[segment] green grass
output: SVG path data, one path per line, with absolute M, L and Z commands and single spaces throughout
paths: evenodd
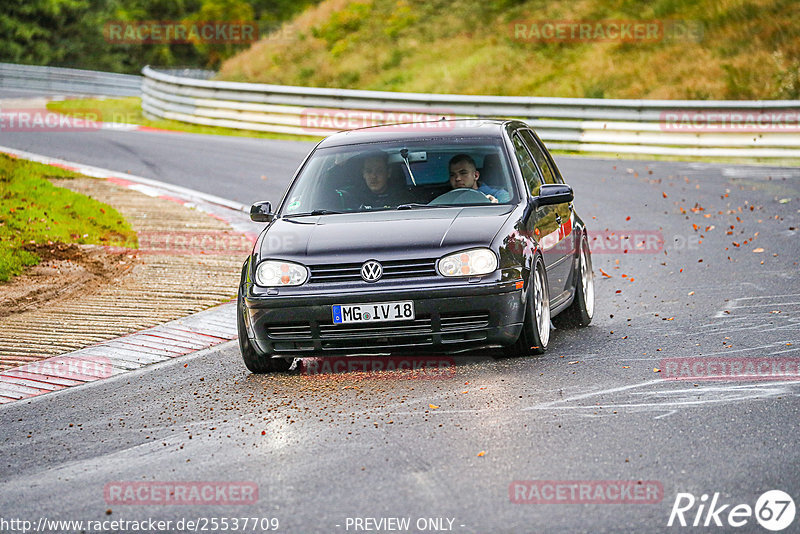
M 0 282 L 5 282 L 22 272 L 26 266 L 36 265 L 41 259 L 34 251 L 37 245 L 53 243 L 98 244 L 103 245 L 137 247 L 136 234 L 125 219 L 112 207 L 86 196 L 53 185 L 47 178 L 73 178 L 82 176 L 63 169 L 14 158 L 0 153 Z
M 797 0 L 717 0 L 708 3 L 691 0 L 551 0 L 325 0 L 295 17 L 273 36 L 268 35 L 248 49 L 222 63 L 219 79 L 289 85 L 417 92 L 523 96 L 681 99 L 799 99 L 800 91 L 800 30 Z M 656 21 L 664 25 L 664 39 L 628 42 L 552 42 L 528 40 L 515 34 L 515 24 L 554 21 Z
M 549 151 L 554 155 L 570 156 L 594 159 L 621 160 L 646 161 L 689 162 L 712 163 L 742 165 L 754 165 L 784 167 L 800 167 L 800 159 L 794 158 L 764 158 L 742 157 L 735 158 L 731 157 L 689 156 L 657 155 L 616 153 L 582 152 L 554 149 Z
M 140 125 L 153 128 L 199 134 L 235 136 L 274 139 L 319 141 L 320 137 L 306 136 L 299 136 L 275 133 L 259 132 L 185 123 L 173 120 L 151 120 L 143 115 L 141 107 L 141 97 L 127 97 L 116 99 L 72 99 L 48 102 L 47 109 L 70 116 L 85 117 L 106 122 L 111 122 Z

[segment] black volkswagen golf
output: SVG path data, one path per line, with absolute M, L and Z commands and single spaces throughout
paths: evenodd
M 245 365 L 253 372 L 287 371 L 294 357 L 358 354 L 387 354 L 409 351 L 454 353 L 482 347 L 502 347 L 510 355 L 542 353 L 548 346 L 552 316 L 577 325 L 587 325 L 593 317 L 594 279 L 585 225 L 572 208 L 573 192 L 535 132 L 522 121 L 454 120 L 366 128 L 335 134 L 319 143 L 305 159 L 275 210 L 269 202 L 258 202 L 251 207 L 251 219 L 267 223 L 242 269 L 237 308 L 239 342 Z

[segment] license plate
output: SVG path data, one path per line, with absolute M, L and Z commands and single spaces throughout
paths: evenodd
M 413 301 L 402 301 L 400 302 L 394 302 L 363 304 L 339 305 L 333 305 L 332 310 L 334 324 L 377 322 L 412 320 L 415 318 Z

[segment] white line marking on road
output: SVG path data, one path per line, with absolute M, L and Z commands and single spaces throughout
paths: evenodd
M 681 390 L 677 390 L 673 392 L 650 392 L 642 393 L 643 395 L 656 394 L 666 395 L 677 394 L 687 394 L 694 396 L 710 393 L 734 393 L 735 395 L 719 398 L 691 400 L 667 400 L 659 402 L 627 403 L 579 406 L 562 406 L 542 405 L 529 408 L 536 410 L 554 409 L 563 410 L 602 410 L 606 411 L 610 409 L 630 408 L 663 409 L 667 407 L 678 407 L 707 405 L 742 401 L 766 397 L 794 394 L 789 389 L 782 387 L 776 387 L 776 383 L 770 383 L 765 386 L 736 386 Z M 800 384 L 800 381 L 793 381 L 786 384 Z M 760 389 L 766 387 L 770 389 Z
M 678 410 L 672 409 L 674 410 L 671 410 L 667 413 L 654 417 L 654 419 L 659 419 L 667 417 L 677 413 Z
M 714 352 L 698 354 L 696 357 L 703 357 L 728 354 L 740 352 L 744 352 L 767 348 L 774 348 L 783 345 L 785 346 L 785 343 L 776 342 L 770 344 L 753 347 L 744 348 L 738 349 L 730 349 L 732 350 Z
M 550 401 L 533 407 L 523 408 L 523 411 L 538 409 L 543 409 L 556 404 L 580 400 L 594 396 L 615 393 L 652 385 L 659 383 L 664 383 L 664 379 L 659 379 L 640 383 L 602 390 L 582 394 L 553 401 Z

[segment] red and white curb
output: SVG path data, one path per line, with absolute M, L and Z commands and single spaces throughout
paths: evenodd
M 0 152 L 23 159 L 58 167 L 77 172 L 92 177 L 118 180 L 123 183 L 128 182 L 138 185 L 133 188 L 151 196 L 163 196 L 171 200 L 175 200 L 183 204 L 190 202 L 207 203 L 242 212 L 249 213 L 249 207 L 237 202 L 209 194 L 155 180 L 102 168 L 28 152 L 8 147 L 0 146 Z M 170 194 L 174 195 L 178 198 L 169 198 Z
M 103 178 L 113 183 L 139 192 L 148 196 L 170 200 L 206 213 L 228 224 L 235 230 L 244 234 L 254 242 L 264 225 L 252 222 L 249 218 L 249 207 L 238 202 L 187 188 L 139 176 L 88 165 L 28 152 L 9 147 L 0 146 L 0 152 L 15 157 L 61 168 L 92 177 Z
M 0 404 L 7 403 L 98 380 L 180 356 L 200 351 L 237 338 L 235 303 L 227 303 L 181 319 L 72 352 L 34 362 L 0 373 Z M 249 211 L 244 205 L 230 200 L 155 180 L 0 146 L 0 152 L 19 158 L 59 167 L 89 176 L 101 178 L 150 196 L 170 200 L 204 212 L 227 223 L 236 230 L 255 240 L 262 226 L 252 222 L 245 213 Z
M 3 404 L 86 383 L 91 382 L 209 348 L 237 338 L 235 303 L 227 303 L 181 319 L 72 352 L 31 363 L 0 373 L 0 404 Z

